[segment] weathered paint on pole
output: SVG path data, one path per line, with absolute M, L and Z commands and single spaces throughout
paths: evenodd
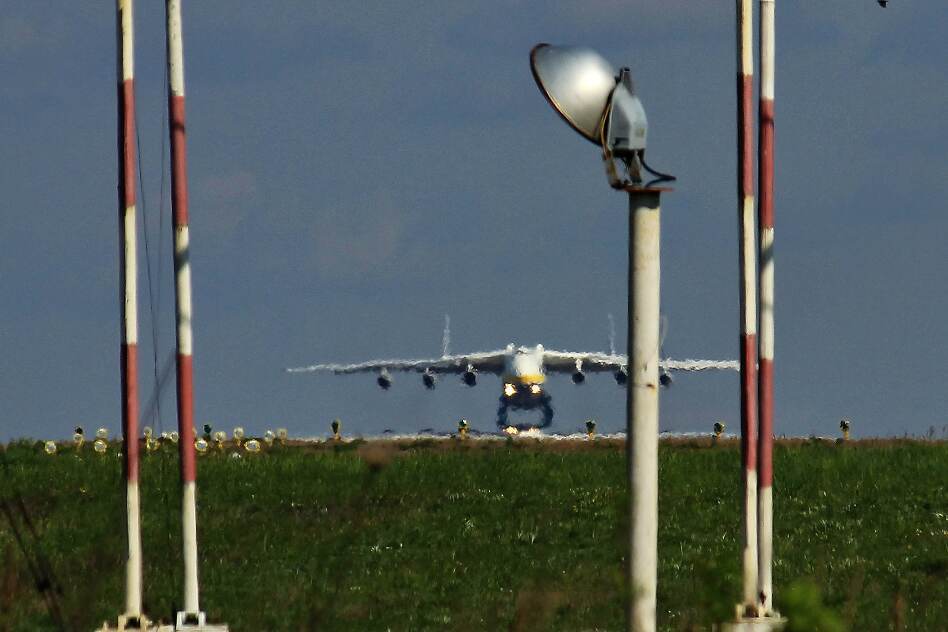
M 139 489 L 138 483 L 139 471 L 137 356 L 137 251 L 136 218 L 136 128 L 135 117 L 133 0 L 117 0 L 116 10 L 117 58 L 118 146 L 118 194 L 120 242 L 121 348 L 122 429 L 124 444 L 123 467 L 126 479 L 127 545 L 125 607 L 125 617 L 136 618 L 141 617 L 142 601 L 142 570 Z
M 760 614 L 765 615 L 774 611 L 772 582 L 773 549 L 772 545 L 773 519 L 772 481 L 773 477 L 772 456 L 774 423 L 773 380 L 774 345 L 774 188 L 774 142 L 775 0 L 760 0 L 760 56 L 761 70 L 759 112 L 759 186 L 759 229 L 760 273 L 759 277 L 760 299 L 758 480 L 758 599 Z
M 192 355 L 192 300 L 189 240 L 184 75 L 180 0 L 166 0 L 168 73 L 169 89 L 169 127 L 171 152 L 174 261 L 176 298 L 177 390 L 177 408 L 182 489 L 182 513 L 184 580 L 183 610 L 188 616 L 200 613 L 199 602 L 196 521 L 196 467 L 194 441 Z
M 660 189 L 629 190 L 629 259 L 628 322 L 627 455 L 630 492 L 630 543 L 628 557 L 629 589 L 629 629 L 635 632 L 653 632 L 656 624 L 658 494 L 659 347 L 660 297 Z
M 757 475 L 756 471 L 757 413 L 757 283 L 754 205 L 753 120 L 753 0 L 737 0 L 737 135 L 738 157 L 738 208 L 740 287 L 740 381 L 742 480 L 744 490 L 742 512 L 742 608 L 744 616 L 755 614 L 757 598 Z

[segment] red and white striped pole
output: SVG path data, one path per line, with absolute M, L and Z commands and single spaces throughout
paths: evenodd
M 759 237 L 760 267 L 759 415 L 758 456 L 758 602 L 760 614 L 767 615 L 774 611 L 772 584 L 773 549 L 772 545 L 773 515 L 772 481 L 773 475 L 772 457 L 774 424 L 773 387 L 774 331 L 774 203 L 773 196 L 774 174 L 774 122 L 775 0 L 760 0 L 760 50 L 761 70 L 759 112 Z
M 184 580 L 183 616 L 188 619 L 199 618 L 203 621 L 199 606 L 197 539 L 196 530 L 196 469 L 193 422 L 192 335 L 192 299 L 189 244 L 184 75 L 180 0 L 166 0 L 167 36 L 167 55 L 169 90 L 169 124 L 172 176 L 172 196 L 176 314 L 177 373 L 177 408 L 182 488 L 182 513 Z
M 753 0 L 737 0 L 737 119 L 739 223 L 740 308 L 741 443 L 744 495 L 742 511 L 742 616 L 754 615 L 757 609 L 757 474 L 756 470 L 757 414 L 757 283 L 754 205 L 753 127 Z
M 136 228 L 136 125 L 135 120 L 133 0 L 117 0 L 116 8 L 118 100 L 118 118 L 119 226 L 121 255 L 120 280 L 122 327 L 121 359 L 122 427 L 124 446 L 123 467 L 126 479 L 127 531 L 126 588 L 125 595 L 125 618 L 140 618 L 142 606 L 142 569 L 139 490 L 138 482 L 139 464 L 137 370 L 137 253 Z

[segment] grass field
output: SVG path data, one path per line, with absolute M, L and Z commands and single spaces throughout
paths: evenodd
M 211 621 L 227 621 L 233 630 L 618 630 L 624 627 L 625 455 L 620 441 L 418 441 L 290 446 L 240 458 L 214 454 L 199 458 L 199 525 L 201 604 Z M 779 442 L 775 449 L 775 590 L 778 608 L 791 619 L 792 630 L 812 630 L 817 619 L 825 630 L 948 630 L 948 446 L 945 442 L 863 441 L 840 445 L 816 441 Z M 11 523 L 26 531 L 14 499 L 22 497 L 40 541 L 25 537 L 26 553 L 46 557 L 61 594 L 57 601 L 70 629 L 86 631 L 116 617 L 123 603 L 124 497 L 117 443 L 106 457 L 62 446 L 56 456 L 45 455 L 38 443 L 9 444 L 0 483 L 12 516 L 0 516 L 0 630 L 55 630 L 21 547 L 15 544 Z M 731 615 L 739 596 L 739 448 L 734 441 L 712 447 L 704 440 L 663 442 L 660 462 L 659 623 L 662 630 L 703 629 Z M 167 620 L 178 607 L 181 589 L 177 455 L 170 450 L 144 455 L 141 470 L 146 612 Z

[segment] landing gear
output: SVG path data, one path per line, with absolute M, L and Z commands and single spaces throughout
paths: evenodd
M 502 395 L 499 400 L 500 404 L 497 414 L 497 427 L 503 431 L 511 427 L 515 428 L 520 431 L 546 428 L 552 424 L 554 413 L 551 403 L 551 398 L 548 394 L 544 393 L 525 402 L 514 401 L 510 398 Z M 523 410 L 528 411 L 536 410 L 540 411 L 540 418 L 536 421 L 531 422 L 527 420 L 522 421 L 518 420 L 511 422 L 509 413 L 511 409 L 515 411 Z

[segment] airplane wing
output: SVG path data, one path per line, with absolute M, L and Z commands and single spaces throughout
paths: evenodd
M 578 362 L 584 372 L 596 372 L 615 371 L 627 366 L 627 355 L 610 354 L 599 352 L 573 352 L 546 350 L 543 356 L 544 367 L 549 372 L 572 373 L 576 371 Z M 710 360 L 692 359 L 678 360 L 666 358 L 659 361 L 659 367 L 667 371 L 698 371 L 715 369 L 720 370 L 739 370 L 739 362 L 732 360 Z
M 290 373 L 327 372 L 338 374 L 345 374 L 387 371 L 421 372 L 429 371 L 435 374 L 461 374 L 471 367 L 477 372 L 498 374 L 502 372 L 504 364 L 505 350 L 487 352 L 480 352 L 469 354 L 446 355 L 439 358 L 425 359 L 384 359 L 352 364 L 319 364 L 285 369 Z

